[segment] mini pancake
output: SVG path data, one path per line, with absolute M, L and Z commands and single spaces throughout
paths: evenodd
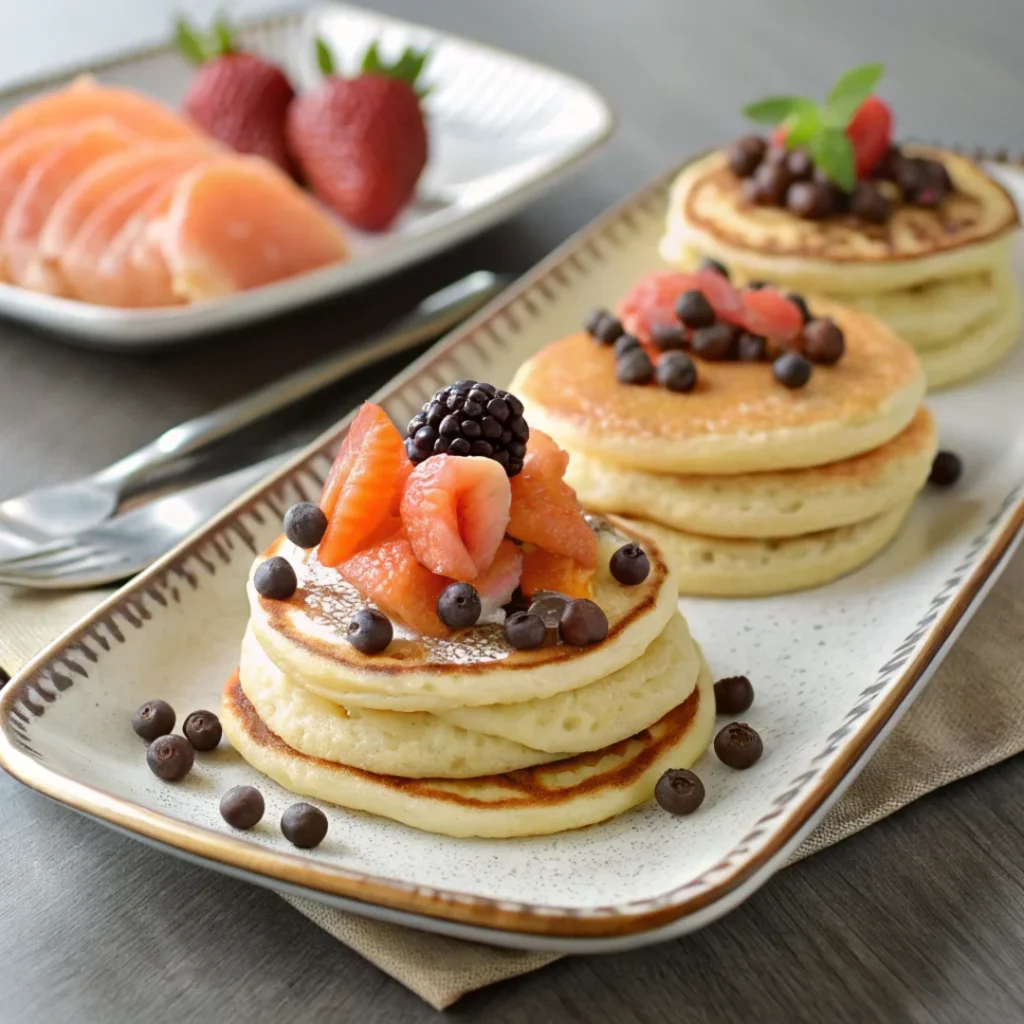
M 925 379 L 915 352 L 878 321 L 857 311 L 827 303 L 816 303 L 816 313 L 833 317 L 846 336 L 846 354 L 835 367 L 816 367 L 808 386 L 792 391 L 775 382 L 768 363 L 698 361 L 698 385 L 692 393 L 677 394 L 660 387 L 624 385 L 616 380 L 614 352 L 578 332 L 541 350 L 520 367 L 511 388 L 529 408 L 531 425 L 552 435 L 562 447 L 585 452 L 614 463 L 664 474 L 690 473 L 720 475 L 808 467 L 848 458 L 880 446 L 904 430 L 913 418 L 925 392 Z
M 728 169 L 726 154 L 720 150 L 687 166 L 672 186 L 666 232 L 659 247 L 664 260 L 673 265 L 685 264 L 689 248 L 741 269 L 745 277 L 779 281 L 797 290 L 834 296 L 901 290 L 928 281 L 988 271 L 1005 263 L 1007 237 L 1020 225 L 1017 210 L 1007 191 L 973 162 L 946 150 L 906 145 L 906 154 L 941 159 L 957 189 L 937 211 L 902 205 L 886 225 L 867 226 L 842 217 L 813 222 L 794 216 L 781 208 L 751 206 L 742 200 L 740 180 Z
M 242 689 L 236 673 L 223 692 L 221 721 L 228 740 L 249 764 L 293 793 L 386 817 L 425 831 L 456 837 L 508 838 L 555 833 L 607 820 L 651 798 L 657 781 L 667 768 L 689 768 L 704 754 L 716 725 L 713 680 L 703 662 L 695 688 L 679 706 L 634 736 L 603 749 L 520 771 L 470 779 L 413 779 L 376 774 L 299 753 L 266 727 Z
M 909 426 L 892 440 L 878 448 L 846 460 L 811 468 L 727 476 L 670 476 L 620 467 L 583 452 L 572 451 L 566 479 L 586 507 L 602 513 L 615 513 L 647 519 L 682 531 L 716 537 L 781 538 L 816 532 L 860 522 L 913 499 L 926 483 L 938 445 L 937 431 L 931 414 L 921 407 Z
M 657 543 L 678 572 L 680 594 L 696 596 L 733 597 L 767 596 L 823 585 L 859 568 L 871 560 L 895 537 L 913 503 L 907 502 L 866 521 L 831 530 L 784 539 L 754 539 L 718 538 L 686 533 L 644 520 L 614 518 L 649 543 Z
M 378 773 L 412 777 L 465 778 L 511 771 L 603 747 L 627 738 L 656 721 L 684 700 L 694 688 L 700 659 L 682 616 L 676 613 L 639 659 L 596 682 L 570 692 L 516 704 L 454 709 L 436 714 L 345 708 L 313 693 L 285 676 L 270 660 L 249 631 L 243 641 L 239 675 L 243 691 L 269 729 L 301 753 Z
M 252 631 L 273 662 L 291 679 L 346 707 L 365 707 L 399 711 L 437 711 L 460 707 L 514 703 L 547 697 L 593 683 L 639 658 L 676 612 L 676 585 L 658 549 L 650 548 L 651 575 L 640 586 L 624 587 L 613 580 L 607 568 L 612 552 L 632 539 L 607 525 L 598 524 L 599 556 L 593 596 L 609 618 L 608 638 L 593 647 L 547 646 L 531 651 L 514 650 L 507 642 L 499 625 L 483 626 L 442 639 L 423 637 L 395 624 L 395 638 L 384 653 L 366 656 L 355 650 L 345 639 L 345 630 L 354 612 L 369 603 L 334 570 L 321 566 L 313 552 L 301 551 L 281 536 L 254 562 L 253 571 L 268 556 L 283 555 L 296 569 L 298 589 L 288 600 L 272 600 L 257 595 L 250 576 L 248 587 Z

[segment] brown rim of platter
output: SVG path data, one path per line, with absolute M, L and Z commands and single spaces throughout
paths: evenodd
M 203 529 L 164 556 L 39 653 L 0 693 L 0 765 L 28 786 L 82 812 L 197 858 L 250 873 L 270 885 L 291 885 L 322 894 L 489 929 L 568 938 L 607 938 L 649 931 L 688 916 L 731 895 L 799 839 L 923 677 L 1024 526 L 1024 482 L 1014 488 L 973 539 L 963 560 L 953 569 L 912 630 L 894 651 L 811 765 L 829 762 L 784 782 L 759 819 L 717 863 L 683 885 L 652 898 L 610 906 L 581 908 L 529 904 L 434 888 L 374 876 L 296 854 L 280 852 L 154 811 L 81 781 L 42 763 L 31 746 L 31 723 L 70 686 L 86 684 L 91 666 L 213 575 L 240 558 L 247 569 L 257 549 L 246 519 L 261 523 L 284 514 L 284 486 L 315 496 L 332 452 L 352 420 L 351 414 L 286 465 L 232 504 Z M 459 366 L 458 349 L 467 345 L 479 360 L 486 345 L 501 347 L 572 280 L 589 274 L 588 264 L 600 263 L 652 217 L 662 215 L 669 185 L 682 167 L 676 166 L 578 232 L 484 310 L 389 382 L 378 397 L 399 395 L 415 381 L 429 383 Z M 994 154 L 974 152 L 973 156 L 993 160 Z

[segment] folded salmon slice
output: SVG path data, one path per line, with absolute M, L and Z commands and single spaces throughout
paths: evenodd
M 10 280 L 17 284 L 49 291 L 54 290 L 38 260 L 40 234 L 52 208 L 61 195 L 81 174 L 106 157 L 133 147 L 139 137 L 122 128 L 113 120 L 100 119 L 65 134 L 65 141 L 46 150 L 30 168 L 8 208 L 0 229 L 0 251 Z
M 197 139 L 140 146 L 107 157 L 91 167 L 74 181 L 53 206 L 39 239 L 40 252 L 45 259 L 55 260 L 59 258 L 89 216 L 105 202 L 128 185 L 143 177 L 164 172 L 168 180 L 181 170 L 193 166 L 199 159 L 217 151 L 213 140 Z
M 157 101 L 126 88 L 101 85 L 89 76 L 82 76 L 67 87 L 44 94 L 19 106 L 0 120 L 0 153 L 32 130 L 76 126 L 87 120 L 103 116 L 111 117 L 126 129 L 151 140 L 173 140 L 199 136 L 201 132 L 175 112 Z
M 253 288 L 346 259 L 349 254 L 342 229 L 309 195 L 296 186 L 292 180 L 263 159 L 251 157 L 229 157 L 206 164 L 187 174 L 178 185 L 166 216 L 154 228 L 171 274 L 175 293 L 188 300 L 213 298 Z

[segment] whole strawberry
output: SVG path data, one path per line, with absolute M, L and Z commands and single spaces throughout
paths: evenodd
M 311 189 L 350 224 L 367 231 L 387 230 L 410 199 L 428 158 L 428 136 L 416 83 L 428 54 L 407 48 L 395 64 L 387 65 L 381 59 L 375 43 L 368 48 L 359 76 L 347 80 L 335 74 L 333 59 L 324 42 L 317 40 L 318 61 L 327 78 L 316 89 L 297 98 L 288 111 L 287 134 L 290 150 Z
M 222 21 L 217 21 L 211 38 L 204 39 L 182 19 L 177 25 L 177 41 L 186 58 L 201 66 L 192 79 L 183 104 L 185 112 L 202 129 L 238 152 L 262 156 L 290 174 L 291 168 L 285 134 L 286 113 L 295 95 L 291 83 L 278 66 L 257 55 L 236 50 L 229 27 Z

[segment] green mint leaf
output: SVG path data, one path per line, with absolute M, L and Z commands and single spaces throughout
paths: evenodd
M 884 65 L 880 63 L 869 63 L 854 68 L 843 74 L 835 84 L 825 103 L 825 111 L 828 124 L 837 128 L 845 128 L 865 99 L 873 93 L 884 72 Z
M 834 127 L 825 127 L 809 140 L 809 146 L 816 165 L 827 174 L 830 179 L 846 192 L 851 192 L 856 184 L 855 158 L 852 144 L 842 128 Z
M 207 53 L 202 38 L 193 28 L 186 19 L 182 17 L 175 22 L 175 38 L 178 49 L 189 62 L 195 64 L 202 64 L 207 58 Z
M 772 125 L 780 124 L 793 114 L 801 105 L 811 102 L 800 97 L 784 96 L 775 96 L 751 103 L 743 109 L 743 115 L 756 123 Z
M 783 122 L 785 133 L 785 145 L 790 149 L 807 144 L 810 140 L 821 128 L 821 116 L 819 108 L 812 101 L 806 100 L 798 103 L 793 112 Z
M 335 63 L 332 51 L 325 41 L 321 37 L 317 37 L 315 41 L 317 62 L 320 71 L 326 76 L 332 76 L 335 72 Z
M 235 52 L 235 47 L 231 28 L 229 22 L 222 16 L 218 16 L 214 23 L 213 30 L 217 56 L 221 56 Z

